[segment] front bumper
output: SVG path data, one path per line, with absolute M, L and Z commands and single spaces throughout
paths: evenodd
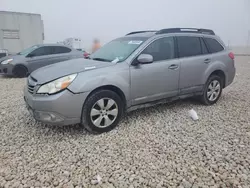
M 88 95 L 88 93 L 73 94 L 73 93 L 68 90 L 65 90 L 61 92 L 54 95 L 33 95 L 28 92 L 27 88 L 28 87 L 24 88 L 24 98 L 27 108 L 32 116 L 38 121 L 41 122 L 48 124 L 55 125 L 59 125 L 61 126 L 77 124 L 81 122 L 81 117 L 82 109 L 84 102 Z
M 14 66 L 11 64 L 2 65 L 0 62 L 0 75 L 13 75 L 13 70 Z

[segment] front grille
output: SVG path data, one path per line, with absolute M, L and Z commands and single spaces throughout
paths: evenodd
M 32 94 L 34 94 L 34 92 L 35 86 L 29 85 L 28 86 L 28 92 Z
M 37 81 L 36 79 L 30 76 L 29 76 L 27 80 L 28 84 L 27 82 L 28 91 L 29 93 L 34 94 L 35 92 L 35 88 Z

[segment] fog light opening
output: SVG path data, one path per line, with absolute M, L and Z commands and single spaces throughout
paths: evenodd
M 40 120 L 44 122 L 60 122 L 64 120 L 62 117 L 54 113 L 48 112 L 46 112 L 36 111 L 35 115 L 38 120 Z

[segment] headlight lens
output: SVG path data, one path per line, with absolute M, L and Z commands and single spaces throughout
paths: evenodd
M 4 60 L 4 61 L 0 63 L 2 64 L 4 64 L 2 65 L 8 64 L 14 60 L 12 59 L 6 59 L 8 60 Z
M 67 88 L 73 81 L 76 78 L 77 74 L 71 74 L 73 75 L 69 75 L 58 79 L 43 85 L 38 89 L 37 93 L 40 94 L 52 94 L 60 91 Z

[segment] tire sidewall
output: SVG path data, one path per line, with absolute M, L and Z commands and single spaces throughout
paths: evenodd
M 110 131 L 116 127 L 120 120 L 123 115 L 124 111 L 124 107 L 123 103 L 121 99 L 115 92 L 108 90 L 101 90 L 91 94 L 91 96 L 87 98 L 85 103 L 83 107 L 82 116 L 82 123 L 85 128 L 89 131 L 93 133 L 101 133 Z M 109 126 L 104 128 L 101 128 L 97 127 L 92 123 L 90 115 L 91 110 L 93 106 L 98 100 L 102 99 L 103 98 L 108 98 L 112 99 L 117 103 L 118 109 L 118 114 L 115 121 Z
M 205 87 L 202 99 L 205 104 L 210 105 L 214 104 L 219 100 L 222 93 L 223 86 L 222 85 L 222 81 L 221 77 L 220 77 L 216 75 L 213 75 L 208 78 L 210 79 L 208 79 L 206 84 Z M 212 101 L 209 100 L 207 94 L 208 88 L 211 82 L 215 80 L 217 80 L 220 84 L 220 92 L 216 100 Z

